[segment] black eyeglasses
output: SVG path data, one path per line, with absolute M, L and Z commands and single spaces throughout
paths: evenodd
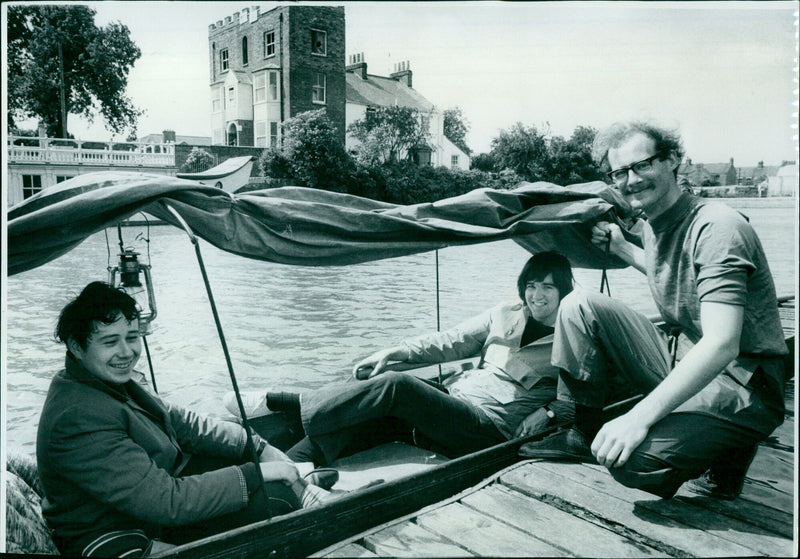
M 629 165 L 611 171 L 607 173 L 607 177 L 618 185 L 622 185 L 627 184 L 629 172 L 631 170 L 638 175 L 646 175 L 652 172 L 653 162 L 657 159 L 663 159 L 662 153 L 656 153 L 656 154 L 647 158 Z

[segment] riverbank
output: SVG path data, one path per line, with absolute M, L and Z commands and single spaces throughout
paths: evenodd
M 721 198 L 708 198 L 710 199 L 723 202 L 737 209 L 744 208 L 790 208 L 798 206 L 796 197 L 775 197 L 753 198 Z

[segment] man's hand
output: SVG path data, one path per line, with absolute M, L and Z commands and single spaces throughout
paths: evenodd
M 515 431 L 513 438 L 520 438 L 535 434 L 540 432 L 546 428 L 550 420 L 550 418 L 544 408 L 539 408 L 527 416 L 518 426 Z
M 384 372 L 388 361 L 405 361 L 409 359 L 409 351 L 404 347 L 398 346 L 378 351 L 360 361 L 354 365 L 352 373 L 353 377 L 359 380 L 365 380 L 371 378 Z
M 611 222 L 599 221 L 592 228 L 592 243 L 603 249 L 605 249 L 610 237 L 611 241 L 611 245 L 610 249 L 612 253 L 616 254 L 622 244 L 627 242 L 625 239 L 619 226 Z
M 603 425 L 591 444 L 591 450 L 600 465 L 607 467 L 620 467 L 625 464 L 633 452 L 644 440 L 649 430 L 646 426 L 629 412 Z
M 630 242 L 626 240 L 620 228 L 617 224 L 604 221 L 599 221 L 592 228 L 592 235 L 591 239 L 592 243 L 604 250 L 610 240 L 609 251 L 616 256 L 645 274 L 644 254 L 642 249 Z
M 300 479 L 298 471 L 294 465 L 281 460 L 277 461 L 263 462 L 259 464 L 264 481 L 280 481 L 287 485 L 291 485 Z
M 268 462 L 284 461 L 291 464 L 292 460 L 282 451 L 268 444 L 267 445 L 262 452 L 259 457 L 259 462 L 263 463 Z

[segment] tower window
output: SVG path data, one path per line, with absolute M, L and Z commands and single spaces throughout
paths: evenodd
M 326 76 L 321 73 L 317 73 L 315 79 L 315 83 L 312 87 L 312 103 L 325 104 L 326 102 Z
M 220 52 L 220 67 L 222 72 L 229 70 L 229 62 L 228 49 L 221 49 Z
M 311 50 L 312 54 L 325 56 L 327 53 L 327 33 L 324 31 L 315 29 L 311 29 Z
M 248 63 L 248 42 L 247 37 L 243 37 L 242 40 L 242 61 L 243 65 L 247 65 Z
M 264 58 L 275 55 L 275 34 L 274 30 L 269 30 L 264 33 Z

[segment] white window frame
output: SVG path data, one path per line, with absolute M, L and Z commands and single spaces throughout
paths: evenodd
M 72 178 L 76 175 L 57 175 L 56 178 L 56 184 L 63 182 Z
M 226 48 L 220 50 L 220 73 L 229 71 L 229 50 Z
M 275 39 L 275 30 L 271 29 L 264 32 L 263 36 L 263 40 L 264 58 L 268 58 L 274 56 L 276 52 Z M 271 34 L 271 41 L 267 41 L 270 37 Z
M 266 91 L 267 76 L 267 72 L 261 72 L 254 75 L 254 102 L 258 103 L 266 101 L 267 89 Z
M 278 101 L 279 96 L 278 93 L 278 71 L 269 71 L 268 92 L 268 101 Z
M 459 156 L 458 154 L 454 154 L 452 155 L 451 156 L 451 168 L 458 168 L 459 164 Z
M 311 54 L 317 56 L 327 56 L 327 32 L 323 30 L 319 29 L 311 28 Z M 315 44 L 315 39 L 319 39 L 317 38 L 322 38 L 321 44 L 321 48 L 318 50 Z
M 312 85 L 312 103 L 317 104 L 326 104 L 326 75 L 323 73 L 316 73 L 315 81 L 315 85 Z
M 255 142 L 255 147 L 267 147 L 267 121 L 256 121 L 254 126 Z

